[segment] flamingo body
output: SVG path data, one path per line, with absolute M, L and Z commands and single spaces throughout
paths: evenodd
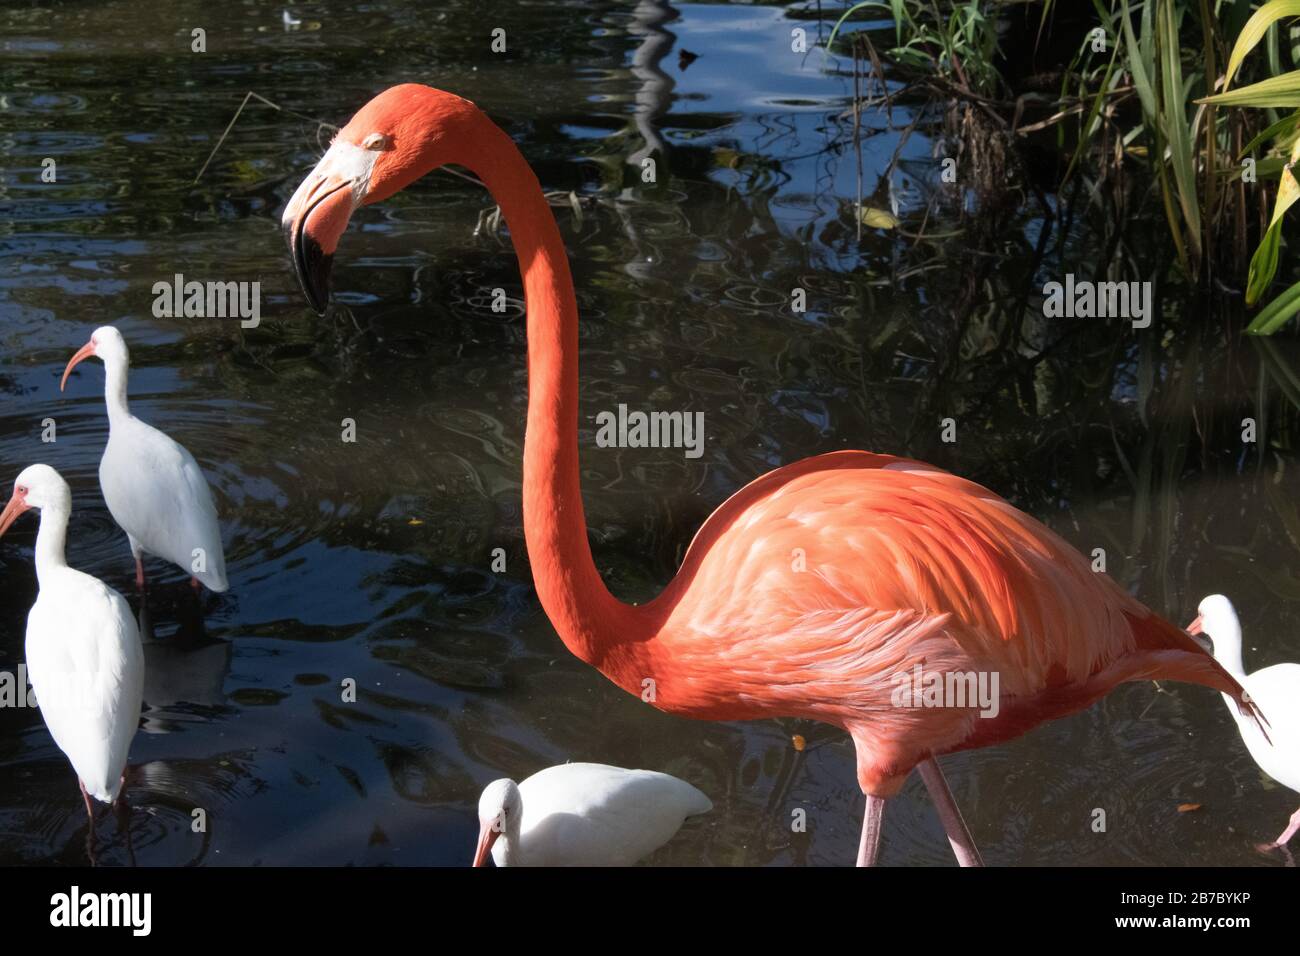
M 527 306 L 529 400 L 524 455 L 524 525 L 529 557 L 540 601 L 566 647 L 622 687 L 670 713 L 716 720 L 787 716 L 815 718 L 847 729 L 856 744 L 859 783 L 869 799 L 860 862 L 873 860 L 880 801 L 898 791 L 909 772 L 919 765 L 961 861 L 978 860 L 933 756 L 1012 738 L 1045 721 L 1083 708 L 1123 681 L 1165 678 L 1203 683 L 1242 702 L 1240 685 L 1190 637 L 1134 600 L 1046 527 L 979 485 L 918 462 L 855 450 L 818 456 L 777 469 L 736 492 L 700 528 L 675 578 L 656 599 L 631 607 L 608 593 L 592 558 L 583 509 L 578 444 L 578 319 L 573 284 L 558 227 L 535 176 L 509 137 L 467 100 L 426 87 L 406 83 L 381 93 L 356 113 L 291 199 L 282 220 L 299 280 L 312 307 L 324 311 L 333 256 L 350 217 L 361 206 L 385 199 L 436 167 L 453 162 L 476 172 L 503 211 L 518 258 Z M 896 707 L 892 693 L 917 664 L 939 674 L 967 673 L 998 677 L 998 707 Z
M 38 597 L 29 614 L 25 645 L 26 665 L 41 713 L 54 741 L 70 761 L 87 794 L 100 801 L 112 804 L 119 796 L 130 745 L 140 721 L 144 677 L 143 651 L 135 621 L 123 596 L 94 577 L 65 565 L 64 542 L 70 507 L 68 487 L 53 469 L 39 465 L 26 469 L 17 480 L 15 497 L 6 511 L 10 521 L 29 506 L 43 509 L 37 544 Z M 0 534 L 9 522 L 0 521 Z
M 598 666 L 619 685 L 638 693 L 646 675 L 656 677 L 656 705 L 671 712 L 718 720 L 795 715 L 831 723 L 849 730 L 858 748 L 860 782 L 867 793 L 890 795 L 920 758 L 1014 738 L 1044 720 L 1083 708 L 1122 682 L 1154 675 L 1231 686 L 1224 672 L 1186 635 L 1145 608 L 1045 526 L 979 485 L 920 462 L 847 450 L 810 458 L 771 472 L 737 492 L 706 521 L 691 544 L 676 579 L 644 612 L 662 620 L 652 641 L 619 644 Z M 897 674 L 913 675 L 916 666 L 938 673 L 998 674 L 997 714 L 982 716 L 980 706 L 895 707 Z
M 207 481 L 191 453 L 167 435 L 130 414 L 126 400 L 126 383 L 129 353 L 120 333 L 112 325 L 97 329 L 89 343 L 71 359 L 64 374 L 64 383 L 75 364 L 89 356 L 98 356 L 106 367 L 106 402 L 109 412 L 110 434 L 99 469 L 100 482 L 105 502 L 116 523 L 126 532 L 138 570 L 138 582 L 143 585 L 142 556 L 147 553 L 161 557 L 187 571 L 197 581 L 217 593 L 229 589 L 217 511 Z
M 511 780 L 498 780 L 486 787 L 478 806 L 483 835 L 493 842 L 488 844 L 496 866 L 626 866 L 634 864 L 671 840 L 688 817 L 711 811 L 712 801 L 694 786 L 668 774 L 589 763 L 572 763 L 545 768 L 517 785 Z M 482 849 L 475 864 L 482 864 Z

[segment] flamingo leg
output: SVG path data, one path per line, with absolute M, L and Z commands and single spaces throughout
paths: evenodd
M 932 757 L 918 764 L 918 769 L 934 804 L 960 866 L 983 866 L 983 862 L 937 762 Z
M 859 868 L 875 866 L 879 850 L 880 838 L 883 827 L 883 815 L 886 799 L 869 794 L 866 798 L 866 806 L 858 856 L 856 864 Z
M 146 580 L 142 557 L 141 555 L 136 555 L 135 559 L 136 565 L 136 584 L 139 591 L 143 593 L 146 589 Z
M 197 578 L 192 576 L 190 580 L 190 584 L 192 589 L 196 594 L 200 593 L 202 585 Z

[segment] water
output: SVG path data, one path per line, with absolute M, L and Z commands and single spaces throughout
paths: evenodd
M 179 573 L 153 561 L 145 725 L 133 744 L 132 843 L 139 864 L 465 865 L 472 852 L 480 787 L 570 759 L 672 771 L 706 790 L 716 807 L 652 859 L 657 864 L 832 865 L 853 861 L 862 806 L 847 736 L 800 720 L 711 725 L 659 714 L 611 686 L 562 647 L 532 594 L 519 507 L 526 374 L 521 314 L 492 312 L 486 289 L 522 290 L 506 241 L 472 231 L 491 201 L 476 187 L 440 174 L 354 219 L 335 268 L 336 309 L 318 320 L 302 302 L 278 228 L 278 211 L 320 152 L 315 116 L 337 124 L 384 86 L 417 79 L 473 98 L 512 133 L 547 189 L 584 196 L 582 220 L 560 207 L 582 314 L 584 496 L 597 562 L 617 595 L 643 601 L 665 584 L 700 521 L 732 491 L 773 466 L 840 446 L 922 457 L 980 480 L 1047 522 L 1085 552 L 1104 547 L 1112 574 L 1151 606 L 1184 623 L 1204 592 L 1226 590 L 1243 613 L 1248 670 L 1300 656 L 1293 616 L 1300 580 L 1294 409 L 1278 384 L 1296 349 L 1279 340 L 1268 354 L 1230 337 L 1202 304 L 1171 305 L 1147 335 L 1077 319 L 1065 332 L 1016 297 L 1089 257 L 1087 233 L 1072 236 L 1058 259 L 1030 257 L 1041 231 L 1031 211 L 1003 218 L 993 239 L 943 205 L 916 240 L 938 167 L 931 116 L 906 138 L 916 104 L 864 117 L 863 196 L 904 218 L 903 232 L 855 228 L 848 64 L 789 52 L 793 25 L 817 35 L 815 7 L 679 5 L 675 20 L 617 3 L 480 4 L 322 3 L 292 8 L 302 27 L 286 32 L 279 6 L 117 3 L 0 10 L 0 311 L 0 480 L 41 459 L 61 469 L 75 490 L 69 560 L 135 598 L 129 550 L 102 503 L 95 473 L 106 435 L 100 365 L 87 362 L 59 394 L 62 366 L 98 324 L 116 323 L 132 346 L 132 410 L 188 446 L 209 475 L 220 509 L 233 589 L 196 607 Z M 1217 695 L 1199 688 L 1139 683 L 1011 744 L 945 759 L 948 777 L 989 864 L 1276 864 L 1250 847 L 1282 830 L 1297 797 L 1261 778 Z M 84 863 L 85 818 L 72 773 L 33 710 L 0 709 L 0 863 Z M 595 448 L 593 416 L 618 404 L 705 412 L 705 454 Z M 261 281 L 263 324 L 153 317 L 153 284 L 179 271 L 192 280 Z M 0 540 L 0 670 L 16 670 L 35 587 L 30 517 Z M 888 807 L 882 862 L 946 866 L 952 856 L 918 779 Z M 190 183 L 247 90 L 286 109 L 251 103 L 200 183 Z M 125 841 L 106 820 L 99 828 L 101 864 L 128 863 Z M 654 186 L 639 181 L 647 136 L 667 145 Z M 1263 428 L 1260 443 L 1242 446 L 1238 422 L 1249 415 Z M 489 27 L 507 28 L 508 54 L 490 52 Z M 793 286 L 808 290 L 807 313 L 788 310 Z M 944 416 L 960 423 L 956 444 L 939 441 Z M 57 159 L 58 184 L 39 182 L 45 156 Z M 191 28 L 205 28 L 208 53 L 190 53 Z M 39 441 L 44 418 L 57 419 L 58 443 Z M 191 832 L 193 808 L 207 810 L 208 833 Z M 343 679 L 357 681 L 358 702 L 340 702 Z M 490 572 L 492 549 L 505 549 L 507 572 Z M 357 443 L 340 442 L 343 419 L 355 419 Z M 794 809 L 807 810 L 807 832 L 791 832 Z M 1107 811 L 1107 832 L 1093 833 L 1094 807 Z

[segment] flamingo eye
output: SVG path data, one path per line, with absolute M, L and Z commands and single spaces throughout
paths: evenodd
M 28 492 L 28 489 L 24 486 L 19 486 L 15 489 L 17 494 L 25 496 Z
M 362 147 L 368 150 L 382 150 L 388 147 L 388 139 L 384 134 L 377 132 L 373 132 L 363 140 Z

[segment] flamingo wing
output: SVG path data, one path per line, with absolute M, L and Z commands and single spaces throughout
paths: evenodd
M 637 669 L 653 678 L 662 709 L 713 719 L 800 715 L 839 724 L 852 732 L 860 750 L 875 748 L 873 779 L 902 772 L 927 755 L 1012 737 L 1043 721 L 1085 706 L 1122 680 L 1162 677 L 1197 681 L 1240 696 L 1240 687 L 1195 642 L 1133 599 L 1054 532 L 985 488 L 923 463 L 860 452 L 836 452 L 778 469 L 737 492 L 701 527 L 672 586 L 658 599 L 664 622 L 652 646 L 630 648 L 626 659 L 610 662 L 635 687 Z M 918 668 L 941 674 L 997 675 L 997 715 L 969 706 L 925 711 L 898 706 L 897 689 Z

